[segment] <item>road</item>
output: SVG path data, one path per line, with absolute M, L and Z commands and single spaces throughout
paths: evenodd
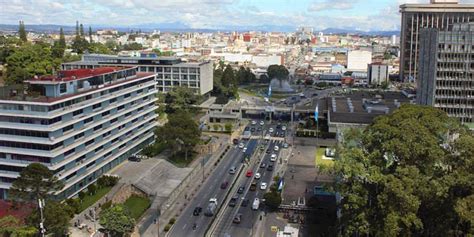
M 264 148 L 257 158 L 260 160 L 251 167 L 253 174 L 260 173 L 261 178 L 257 179 L 245 177 L 241 177 L 238 181 L 239 183 L 237 187 L 244 186 L 245 190 L 243 194 L 239 194 L 234 190 L 229 196 L 239 195 L 239 200 L 235 207 L 226 206 L 223 213 L 218 222 L 213 235 L 217 237 L 226 236 L 251 236 L 254 225 L 258 220 L 258 217 L 263 209 L 262 207 L 259 211 L 252 210 L 252 204 L 254 199 L 257 198 L 262 199 L 265 192 L 269 191 L 269 187 L 266 190 L 260 190 L 260 184 L 265 181 L 270 187 L 274 174 L 280 159 L 279 154 L 282 148 L 282 141 L 276 141 L 272 140 L 269 142 L 261 142 Z M 285 133 L 274 125 L 265 125 L 263 132 L 264 134 L 271 126 L 275 131 L 273 135 L 277 133 Z M 238 213 L 242 214 L 241 223 L 237 224 L 233 223 L 233 219 Z M 251 184 L 254 180 L 257 181 L 257 190 L 253 191 L 249 190 Z M 278 160 L 273 163 L 270 159 L 272 154 L 276 154 Z M 244 200 L 248 200 L 248 205 L 243 208 L 242 204 Z M 271 164 L 274 168 L 270 172 L 267 168 Z M 266 168 L 260 168 L 260 164 L 264 163 L 266 164 Z M 280 148 L 278 151 L 273 150 L 276 145 Z M 254 127 L 259 125 L 251 125 L 250 128 Z M 264 152 L 268 150 L 270 152 Z
M 217 198 L 218 202 L 218 206 L 221 206 L 224 199 L 233 181 L 237 176 L 237 174 L 229 174 L 229 169 L 233 166 L 237 167 L 237 172 L 242 165 L 242 160 L 243 154 L 242 150 L 234 146 L 221 161 L 218 165 L 215 170 L 205 182 L 197 194 L 185 209 L 177 220 L 170 232 L 169 236 L 181 237 L 184 236 L 203 236 L 214 217 L 208 217 L 203 215 L 207 207 L 210 198 Z M 246 142 L 248 152 L 253 152 L 257 145 L 257 140 L 251 140 Z M 193 216 L 194 207 L 202 207 L 202 213 L 198 216 Z M 229 186 L 225 189 L 221 189 L 221 183 L 228 180 Z M 195 229 L 193 228 L 194 222 L 197 226 Z

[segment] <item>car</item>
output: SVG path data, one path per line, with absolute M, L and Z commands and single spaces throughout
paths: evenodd
M 279 149 L 279 147 L 278 146 L 274 146 L 274 151 L 278 151 Z
M 266 182 L 262 182 L 260 185 L 260 189 L 262 190 L 266 190 L 267 186 L 267 183 Z
M 261 132 L 262 130 L 261 126 L 260 128 L 259 126 L 257 129 L 258 132 Z
M 250 131 L 253 132 L 257 131 L 256 130 L 253 126 Z
M 282 131 L 286 131 L 286 126 L 282 126 L 281 129 Z
M 229 174 L 235 174 L 236 172 L 236 168 L 237 167 L 233 166 L 229 169 Z
M 266 134 L 264 138 L 266 140 L 270 140 L 271 137 L 270 134 Z
M 268 165 L 267 170 L 268 171 L 273 171 L 273 165 Z
M 202 211 L 202 207 L 196 207 L 193 212 L 193 216 L 199 216 Z
M 275 162 L 277 158 L 277 155 L 274 153 L 273 153 L 270 158 L 271 163 L 272 162 Z
M 260 168 L 266 168 L 266 163 L 261 162 L 263 163 L 260 164 Z
M 244 192 L 245 188 L 245 186 L 240 186 L 237 192 L 238 194 L 242 194 Z
M 284 143 L 283 146 L 283 148 L 288 148 L 289 146 L 289 144 L 288 143 Z
M 273 128 L 269 128 L 269 132 L 272 133 L 274 132 L 274 129 Z
M 238 224 L 242 221 L 241 220 L 242 215 L 243 214 L 240 213 L 236 214 L 236 215 L 233 220 L 233 223 Z
M 251 191 L 255 191 L 257 187 L 257 181 L 254 180 L 251 184 L 249 190 Z
M 281 136 L 279 135 L 281 134 L 277 131 L 276 131 L 274 136 L 277 137 Z
M 229 206 L 231 207 L 235 207 L 236 206 L 239 199 L 239 195 L 237 194 L 233 196 L 229 202 Z
M 266 154 L 270 154 L 271 153 L 271 149 L 269 149 L 271 148 L 267 149 Z
M 252 125 L 256 125 L 257 123 L 254 119 L 251 123 Z
M 249 200 L 248 199 L 244 199 L 241 204 L 242 207 L 247 207 L 249 203 Z
M 278 124 L 276 127 L 277 130 L 281 128 L 281 124 Z
M 260 173 L 256 173 L 254 178 L 256 179 L 260 179 L 261 175 Z
M 247 151 L 247 147 L 244 147 L 242 151 L 245 153 Z
M 239 144 L 239 140 L 237 139 L 233 139 L 233 143 L 234 145 L 238 145 Z
M 140 162 L 141 160 L 141 159 L 135 156 L 132 156 L 128 158 L 129 161 L 136 162 Z
M 246 177 L 252 177 L 253 175 L 253 171 L 252 170 L 248 170 L 246 174 Z
M 260 121 L 260 125 L 263 126 L 265 124 L 264 121 Z
M 240 149 L 243 149 L 245 147 L 244 143 L 240 143 L 239 146 Z
M 226 189 L 227 188 L 229 183 L 227 182 L 229 181 L 224 181 L 223 183 L 222 181 L 221 188 L 222 189 Z

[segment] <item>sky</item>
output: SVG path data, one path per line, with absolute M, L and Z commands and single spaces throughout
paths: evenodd
M 372 30 L 399 30 L 400 24 L 399 5 L 405 3 L 428 3 L 430 0 L 0 0 L 0 24 L 18 24 L 18 20 L 22 20 L 27 24 L 44 24 L 75 25 L 76 19 L 85 25 L 132 26 L 142 24 L 179 22 L 192 28 L 203 29 L 223 29 L 227 26 L 244 26 L 248 27 L 266 25 L 305 26 L 312 27 L 317 30 L 329 28 L 337 28 L 367 31 Z M 460 0 L 461 3 L 474 3 L 474 0 Z

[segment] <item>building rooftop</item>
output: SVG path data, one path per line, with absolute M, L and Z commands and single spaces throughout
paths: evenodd
M 88 78 L 105 74 L 131 68 L 132 67 L 100 67 L 102 68 L 90 69 L 81 69 L 65 70 L 59 71 L 58 75 L 48 75 L 44 76 L 36 77 L 27 81 L 28 83 L 33 84 L 43 84 L 43 82 L 54 83 L 60 83 L 70 81 Z

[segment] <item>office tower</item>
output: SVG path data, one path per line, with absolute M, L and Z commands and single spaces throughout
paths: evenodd
M 135 57 L 97 54 L 87 54 L 83 56 L 81 61 L 66 63 L 62 64 L 62 68 L 66 70 L 70 69 L 85 68 L 95 68 L 107 66 L 138 66 L 137 69 L 140 72 L 152 72 L 157 74 L 156 78 L 157 88 L 159 92 L 169 92 L 173 87 L 180 86 L 185 86 L 192 89 L 198 94 L 202 95 L 207 94 L 213 89 L 213 63 L 209 61 L 197 62 L 184 62 L 180 59 L 175 57 L 159 57 L 153 53 L 143 53 L 139 56 Z
M 156 96 L 155 73 L 137 73 L 136 67 L 106 67 L 95 69 L 83 69 L 60 71 L 58 75 L 37 77 L 25 82 L 25 86 L 0 88 L 0 199 L 8 198 L 8 190 L 23 168 L 36 161 L 48 167 L 65 185 L 58 195 L 59 198 L 66 198 L 76 194 L 105 173 L 125 160 L 133 153 L 154 140 L 154 130 L 157 125 L 155 112 L 156 107 Z
M 419 66 L 418 67 L 419 51 L 419 35 L 422 28 L 432 28 L 444 30 L 451 24 L 460 23 L 474 22 L 474 4 L 459 4 L 457 0 L 432 0 L 430 4 L 405 4 L 400 6 L 401 20 L 401 34 L 400 79 L 405 81 L 412 80 L 416 80 Z
M 420 53 L 419 68 L 417 84 L 417 103 L 424 105 L 430 105 L 441 109 L 447 112 L 450 116 L 458 118 L 463 123 L 472 124 L 474 113 L 474 23 L 459 23 L 448 26 L 445 30 L 431 29 L 422 29 L 420 32 Z

